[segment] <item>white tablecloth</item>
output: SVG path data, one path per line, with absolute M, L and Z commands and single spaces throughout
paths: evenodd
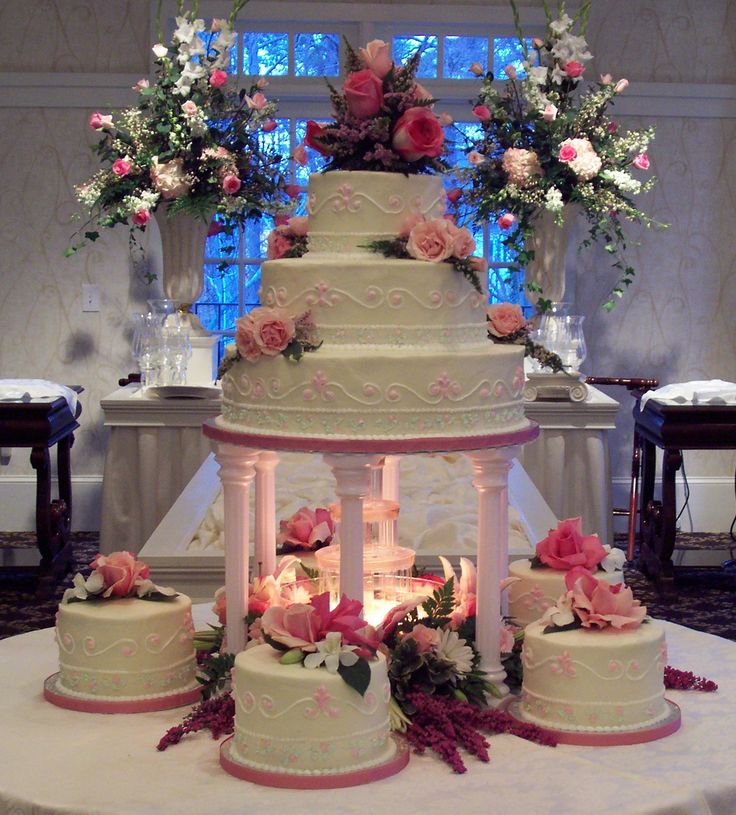
M 185 709 L 133 715 L 101 715 L 70 712 L 45 702 L 40 692 L 43 679 L 57 669 L 53 632 L 48 629 L 0 641 L 0 815 L 129 815 L 148 812 L 158 815 L 233 815 L 274 813 L 344 815 L 380 812 L 407 815 L 446 815 L 453 812 L 510 815 L 734 815 L 736 810 L 736 643 L 665 623 L 671 665 L 709 676 L 720 684 L 718 693 L 668 692 L 668 697 L 680 705 L 683 719 L 680 731 L 660 741 L 626 747 L 592 748 L 569 746 L 545 748 L 508 735 L 491 737 L 490 764 L 467 758 L 468 772 L 460 777 L 432 756 L 412 756 L 408 768 L 394 777 L 367 786 L 327 791 L 274 790 L 232 778 L 219 767 L 217 743 L 201 732 L 160 754 L 153 748 L 164 731 L 181 720 Z

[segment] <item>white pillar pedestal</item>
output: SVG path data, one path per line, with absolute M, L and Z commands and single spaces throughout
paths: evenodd
M 473 485 L 478 494 L 476 629 L 476 647 L 481 657 L 480 667 L 505 697 L 510 692 L 504 681 L 506 676 L 500 657 L 501 604 L 500 580 L 508 575 L 508 475 L 513 458 L 518 454 L 519 446 L 513 446 L 468 452 L 466 456 L 470 459 L 474 472 Z
M 340 593 L 363 603 L 364 598 L 363 579 L 363 551 L 364 543 L 363 502 L 370 490 L 371 467 L 378 459 L 376 455 L 335 453 L 323 455 L 325 463 L 332 469 L 336 482 L 336 494 L 340 501 L 341 508 L 340 523 Z
M 261 451 L 255 466 L 255 490 L 256 494 L 255 515 L 255 533 L 254 554 L 257 572 L 260 576 L 272 574 L 276 571 L 276 524 L 275 493 L 275 469 L 279 462 L 279 454 L 271 451 Z
M 250 537 L 249 520 L 250 486 L 255 476 L 255 464 L 259 456 L 258 450 L 227 443 L 218 443 L 216 456 L 220 469 L 220 477 L 223 488 L 224 516 L 225 578 L 227 625 L 226 630 L 227 640 L 226 647 L 229 652 L 236 654 L 244 649 L 247 639 L 245 619 L 248 609 L 249 567 L 249 543 Z

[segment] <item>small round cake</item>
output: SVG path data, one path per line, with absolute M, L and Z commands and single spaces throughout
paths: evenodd
M 540 618 L 548 608 L 552 607 L 566 590 L 565 581 L 566 571 L 547 567 L 532 567 L 530 559 L 515 560 L 509 564 L 509 577 L 519 578 L 511 584 L 508 590 L 509 616 L 519 625 L 524 627 Z M 609 572 L 599 569 L 594 571 L 595 577 L 605 581 L 612 585 L 623 583 L 623 571 L 619 570 Z
M 667 654 L 664 631 L 655 621 L 648 620 L 636 628 L 628 630 L 612 628 L 582 628 L 545 632 L 546 623 L 537 620 L 526 627 L 522 652 L 523 676 L 521 712 L 524 719 L 540 726 L 563 731 L 612 733 L 652 727 L 668 717 L 669 709 L 665 700 L 663 677 Z
M 56 639 L 58 643 L 60 670 L 55 683 L 55 691 L 62 696 L 82 701 L 119 703 L 148 701 L 159 707 L 173 706 L 166 703 L 198 690 L 190 597 L 179 595 L 156 601 L 130 597 L 107 599 L 90 598 L 80 602 L 61 603 L 57 616 Z
M 259 645 L 237 654 L 233 671 L 233 690 L 235 701 L 235 732 L 230 748 L 229 760 L 253 770 L 291 776 L 326 776 L 352 773 L 389 763 L 396 753 L 396 744 L 390 736 L 389 715 L 390 688 L 385 657 L 381 655 L 369 662 L 371 678 L 363 697 L 339 676 L 323 668 L 310 669 L 301 664 L 284 665 L 279 662 L 282 653 L 267 645 Z

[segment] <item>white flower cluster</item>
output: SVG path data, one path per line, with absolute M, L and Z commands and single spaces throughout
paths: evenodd
M 601 168 L 602 162 L 590 141 L 584 138 L 565 139 L 560 146 L 560 150 L 566 146 L 571 147 L 576 151 L 576 157 L 566 162 L 580 180 L 587 181 L 595 177 Z
M 605 179 L 610 181 L 619 189 L 624 193 L 635 194 L 640 194 L 642 185 L 640 181 L 634 178 L 625 171 L 610 169 L 605 171 L 600 175 Z
M 235 40 L 235 34 L 225 20 L 214 19 L 210 30 L 214 33 L 210 47 L 210 52 L 214 51 L 214 58 L 208 59 L 208 69 L 204 67 L 202 59 L 207 53 L 202 36 L 205 30 L 204 20 L 200 19 L 191 20 L 187 17 L 176 17 L 177 27 L 173 35 L 173 41 L 178 47 L 177 61 L 184 67 L 175 84 L 177 94 L 187 97 L 191 91 L 191 86 L 198 80 L 207 76 L 207 72 L 226 68 L 229 58 L 229 51 Z
M 546 210 L 555 213 L 561 211 L 564 205 L 563 197 L 561 191 L 555 187 L 551 187 L 546 192 L 544 205 Z
M 129 195 L 124 198 L 122 202 L 123 211 L 131 215 L 143 210 L 153 212 L 160 197 L 159 193 L 152 190 L 142 189 L 135 194 Z

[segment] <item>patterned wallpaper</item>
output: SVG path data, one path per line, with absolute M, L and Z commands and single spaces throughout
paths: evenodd
M 62 257 L 73 227 L 71 188 L 95 167 L 86 145 L 90 140 L 84 109 L 4 108 L 0 140 L 3 192 L 0 203 L 0 375 L 39 377 L 84 385 L 82 427 L 75 446 L 75 474 L 101 474 L 106 438 L 99 402 L 132 367 L 128 316 L 145 298 L 145 288 L 130 275 L 126 230 L 119 228 L 73 259 Z M 585 314 L 590 351 L 586 369 L 599 375 L 655 375 L 665 382 L 701 378 L 736 379 L 736 249 L 732 239 L 736 196 L 736 120 L 691 118 L 684 116 L 655 120 L 658 130 L 651 156 L 660 184 L 649 195 L 648 210 L 671 226 L 665 231 L 632 231 L 631 237 L 642 243 L 631 251 L 639 274 L 628 296 L 611 315 L 598 309 L 611 283 L 606 255 L 597 249 L 577 257 L 577 310 Z M 736 48 L 736 10 L 730 0 L 619 0 L 615 3 L 595 2 L 588 35 L 600 69 L 634 81 L 733 83 Z M 147 73 L 149 4 L 140 0 L 4 0 L 0 7 L 0 72 Z M 630 432 L 627 394 L 614 394 L 622 398 L 621 429 L 613 438 L 614 474 L 627 474 Z M 733 456 L 696 456 L 689 473 L 720 476 L 733 472 Z M 81 284 L 88 282 L 102 286 L 102 310 L 98 313 L 81 313 Z M 26 456 L 14 456 L 4 475 L 27 472 Z M 519 5 L 542 5 L 538 0 L 529 0 Z

